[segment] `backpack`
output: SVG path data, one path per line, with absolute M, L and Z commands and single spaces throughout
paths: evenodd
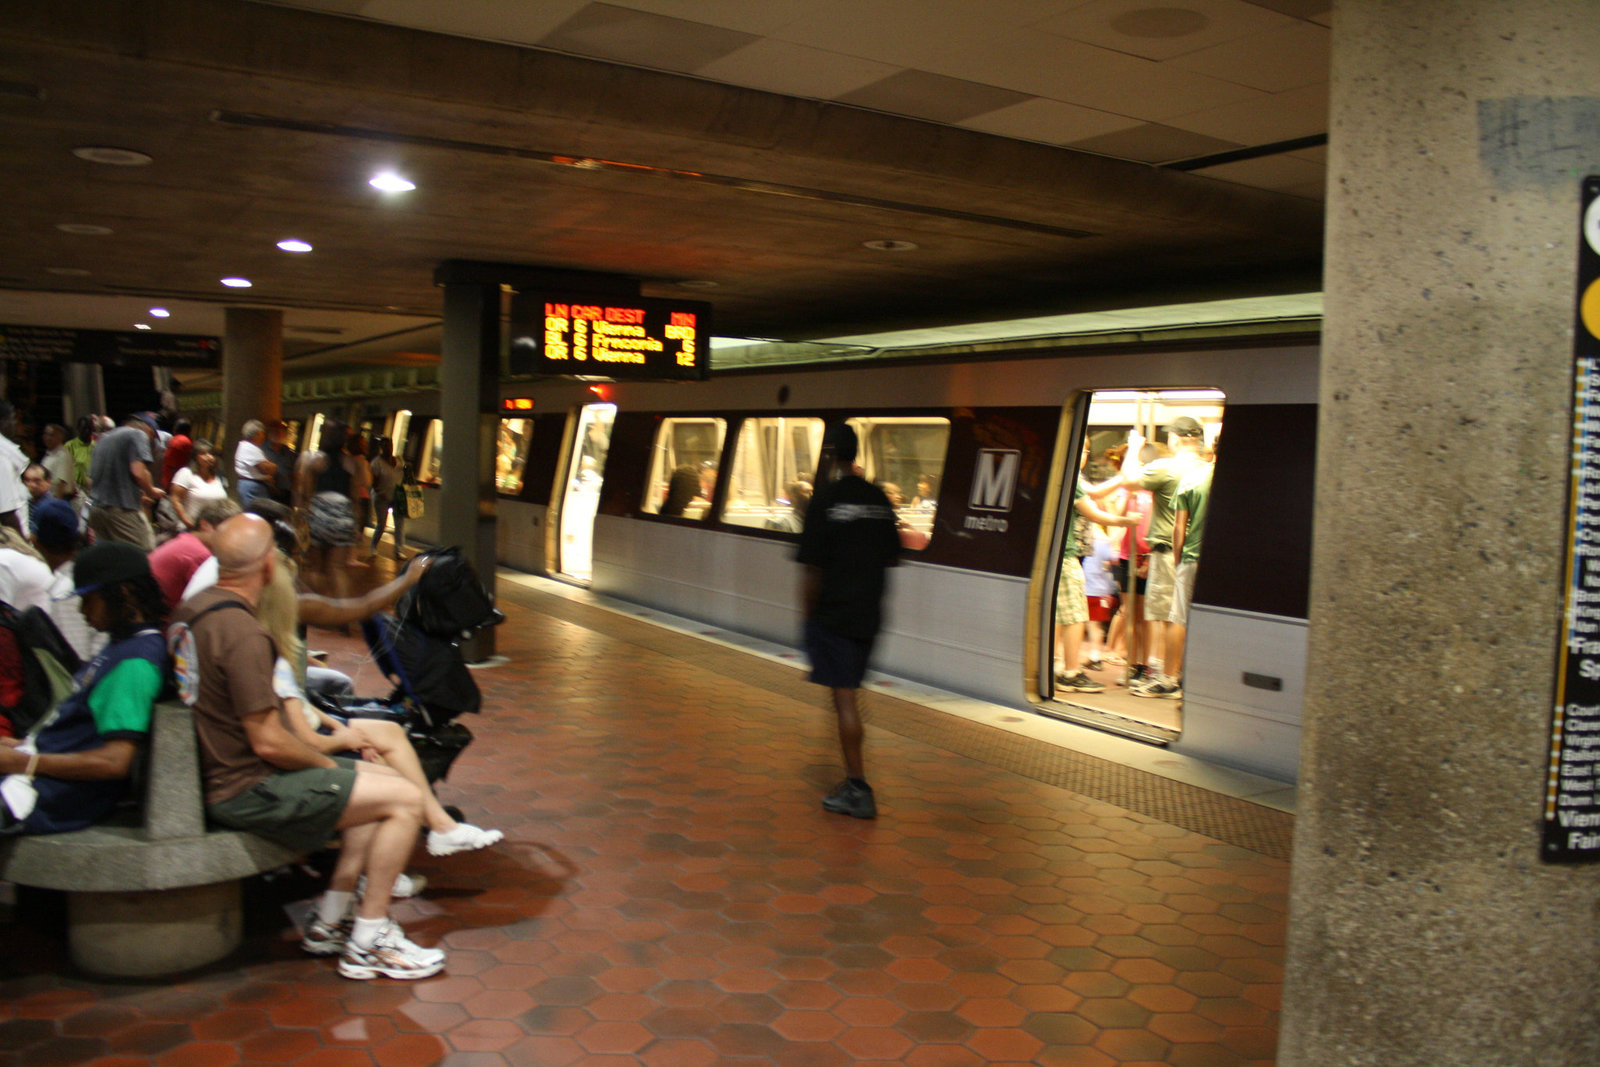
M 395 609 L 399 617 L 429 636 L 452 642 L 466 639 L 478 630 L 503 621 L 504 617 L 495 607 L 471 565 L 455 547 L 449 547 L 426 553 L 432 560 L 420 581 L 402 596 Z
M 18 737 L 27 733 L 62 699 L 73 691 L 74 677 L 82 665 L 82 661 L 45 611 L 36 606 L 20 611 L 0 600 L 0 630 L 4 630 L 16 647 L 21 668 L 21 694 L 14 703 L 0 705 L 0 713 L 10 720 Z
M 230 607 L 248 611 L 248 607 L 242 602 L 231 599 L 224 599 L 211 604 L 188 620 L 170 623 L 166 633 L 166 643 L 171 662 L 176 694 L 185 705 L 193 708 L 197 702 L 200 684 L 199 661 L 192 630 L 195 624 L 214 611 Z

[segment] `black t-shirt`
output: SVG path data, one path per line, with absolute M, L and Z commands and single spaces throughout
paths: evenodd
M 852 474 L 818 487 L 808 507 L 799 543 L 798 562 L 819 568 L 822 574 L 814 617 L 827 628 L 848 637 L 869 641 L 878 631 L 881 621 L 881 603 L 885 582 L 885 568 L 896 565 L 900 549 L 897 518 L 887 497 L 879 488 Z

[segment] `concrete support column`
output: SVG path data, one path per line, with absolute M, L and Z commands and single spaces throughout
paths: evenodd
M 1325 324 L 1308 676 L 1279 1063 L 1286 1065 L 1600 1064 L 1600 866 L 1542 866 L 1539 833 L 1561 608 L 1580 178 L 1600 170 L 1600 56 L 1593 0 L 1338 0 L 1334 20 Z
M 499 285 L 479 282 L 448 282 L 444 283 L 444 314 L 440 375 L 442 386 L 440 411 L 443 424 L 443 458 L 441 463 L 440 536 L 442 544 L 459 546 L 492 594 L 496 580 L 496 532 L 497 496 L 494 473 L 499 398 L 498 391 L 501 292 Z M 480 661 L 495 653 L 494 628 L 487 628 L 462 647 L 468 662 Z
M 223 426 L 227 439 L 224 454 L 230 457 L 243 423 L 253 417 L 267 421 L 280 417 L 282 408 L 282 352 L 283 312 L 279 309 L 257 308 L 227 308 L 225 314 L 225 328 L 222 355 L 223 377 Z M 231 480 L 231 461 L 224 467 Z

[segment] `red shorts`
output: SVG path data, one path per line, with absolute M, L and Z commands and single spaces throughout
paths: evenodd
M 1087 598 L 1088 608 L 1088 616 L 1090 621 L 1108 622 L 1113 618 L 1121 597 L 1112 594 L 1106 596 L 1092 596 Z

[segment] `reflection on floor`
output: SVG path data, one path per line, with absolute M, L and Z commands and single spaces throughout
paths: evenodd
M 106 983 L 70 972 L 52 910 L 25 898 L 0 963 L 0 1063 L 197 1064 L 831 1064 L 1268 1064 L 1274 1055 L 1285 921 L 1289 814 L 1198 788 L 1181 761 L 1152 773 L 1037 737 L 1040 729 L 1090 733 L 1023 714 L 933 707 L 908 688 L 881 681 L 867 694 L 869 766 L 883 813 L 871 823 L 822 813 L 817 800 L 840 777 L 830 714 L 796 666 L 503 578 L 498 650 L 509 662 L 476 672 L 486 711 L 469 724 L 477 736 L 440 792 L 475 821 L 507 831 L 503 847 L 443 859 L 415 856 L 431 887 L 400 911 L 413 937 L 449 951 L 448 971 L 423 983 L 351 982 L 299 951 L 283 910 L 317 888 L 292 877 L 254 890 L 253 928 L 243 950 L 224 964 L 165 983 Z M 356 673 L 363 692 L 382 689 L 354 639 L 315 630 L 310 642 Z M 1122 741 L 1159 762 L 1172 754 Z

